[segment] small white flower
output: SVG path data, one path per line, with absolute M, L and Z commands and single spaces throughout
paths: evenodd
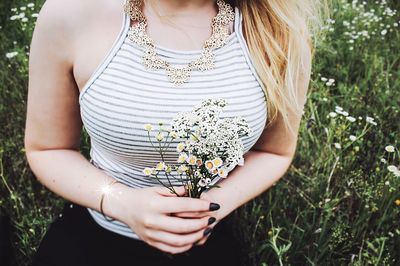
M 155 169 L 160 171 L 166 168 L 166 166 L 164 162 L 159 162 L 156 166 L 156 168 Z
M 218 175 L 223 178 L 226 178 L 228 173 L 227 169 L 224 167 L 220 167 L 222 168 L 218 168 Z
M 178 137 L 178 136 L 177 132 L 173 131 L 170 131 L 169 134 L 170 137 L 174 139 Z
M 150 168 L 148 167 L 144 169 L 143 172 L 146 176 L 150 176 L 152 174 L 153 170 L 153 168 Z
M 366 117 L 366 122 L 371 123 L 369 124 L 377 125 L 377 124 L 374 120 L 374 118 L 367 116 Z
M 151 124 L 145 124 L 144 127 L 145 130 L 150 131 L 154 128 L 153 127 Z
M 186 162 L 190 165 L 195 165 L 197 160 L 196 156 L 194 155 L 190 155 L 186 160 Z
M 209 170 L 213 170 L 215 167 L 215 166 L 212 160 L 207 160 L 205 163 L 205 167 Z
M 217 157 L 213 159 L 213 163 L 215 167 L 220 167 L 221 166 L 223 162 L 221 158 L 219 157 Z
M 357 119 L 351 116 L 348 116 L 345 118 L 351 122 L 355 122 L 356 120 Z
M 182 163 L 186 161 L 186 159 L 188 156 L 185 152 L 181 152 L 179 155 L 178 160 L 176 160 L 180 163 Z
M 164 135 L 160 132 L 156 135 L 156 139 L 159 141 L 162 141 L 164 139 Z
M 389 171 L 394 173 L 395 172 L 400 170 L 394 165 L 390 165 L 388 166 L 387 167 L 387 168 Z
M 187 171 L 188 169 L 189 168 L 185 165 L 183 164 L 179 166 L 177 170 L 178 173 L 183 173 Z
M 201 178 L 198 183 L 201 187 L 205 187 L 207 184 L 205 179 L 203 178 Z
M 385 147 L 385 150 L 388 152 L 394 152 L 395 150 L 394 146 L 390 145 L 389 145 Z
M 356 136 L 352 135 L 350 135 L 349 138 L 351 141 L 355 141 L 357 139 Z
M 335 148 L 340 149 L 341 149 L 341 147 L 340 143 L 334 143 Z
M 388 161 L 384 158 L 382 158 L 379 160 L 383 163 L 386 163 Z
M 381 31 L 381 35 L 386 35 L 387 33 L 387 29 L 385 29 Z
M 33 8 L 31 7 L 34 7 L 34 3 L 29 3 L 28 2 L 27 7 Z
M 331 116 L 332 118 L 337 116 L 337 113 L 333 112 L 330 112 L 329 114 L 330 118 Z
M 10 59 L 11 58 L 15 57 L 18 53 L 19 52 L 8 52 L 10 53 L 6 53 L 6 57 Z
M 181 142 L 179 144 L 178 142 L 177 149 L 176 147 L 177 152 L 182 152 L 185 148 L 185 143 Z
M 343 111 L 343 108 L 339 106 L 335 106 L 335 109 L 341 111 Z

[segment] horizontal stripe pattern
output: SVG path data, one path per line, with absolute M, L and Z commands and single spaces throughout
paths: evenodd
M 130 23 L 129 17 L 124 13 L 122 27 L 112 47 L 83 88 L 79 96 L 81 115 L 84 127 L 90 137 L 90 162 L 104 173 L 133 188 L 141 188 L 160 185 L 158 181 L 143 174 L 143 168 L 152 166 L 162 158 L 149 141 L 147 132 L 143 128 L 143 124 L 150 123 L 157 128 L 160 120 L 167 128 L 171 126 L 172 119 L 178 112 L 190 110 L 206 98 L 224 98 L 227 102 L 227 106 L 223 108 L 220 118 L 240 116 L 246 119 L 253 131 L 251 135 L 242 138 L 245 152 L 249 151 L 260 137 L 267 122 L 266 96 L 250 59 L 248 48 L 244 40 L 241 27 L 243 19 L 238 8 L 235 8 L 234 32 L 229 36 L 225 45 L 215 50 L 215 68 L 208 71 L 193 71 L 189 82 L 177 87 L 170 83 L 164 70 L 153 71 L 145 69 L 142 63 L 143 48 L 132 42 L 127 35 Z M 156 45 L 156 48 L 160 56 L 177 66 L 182 66 L 200 56 L 201 50 L 189 51 L 178 51 Z M 134 239 L 140 239 L 128 225 L 116 220 L 109 223 L 98 211 L 88 208 L 90 214 L 99 225 L 109 230 Z M 164 157 L 167 163 L 175 163 L 179 155 L 175 149 L 178 140 L 173 140 Z M 177 178 L 170 181 L 174 185 L 181 185 L 178 172 L 173 171 L 171 175 Z M 166 176 L 160 176 L 161 181 L 167 183 Z M 150 132 L 151 138 L 155 141 L 154 132 Z M 213 183 L 220 181 L 216 179 Z

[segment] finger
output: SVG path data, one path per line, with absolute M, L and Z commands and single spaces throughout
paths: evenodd
M 147 243 L 156 248 L 162 251 L 167 252 L 173 254 L 181 253 L 186 251 L 190 249 L 192 246 L 192 244 L 187 245 L 182 247 L 177 247 L 171 246 L 161 242 L 150 240 L 148 240 Z
M 191 212 L 210 211 L 210 204 L 213 204 L 206 200 L 196 198 L 184 197 L 166 197 L 161 200 L 161 205 L 159 209 L 162 212 L 166 213 L 185 212 Z
M 195 245 L 198 246 L 204 245 L 207 240 L 209 236 L 208 234 L 208 236 L 204 236 L 201 240 L 196 243 Z
M 208 216 L 212 216 L 213 214 L 213 212 L 178 212 L 170 214 L 177 217 L 188 218 L 200 218 Z
M 144 225 L 148 228 L 152 229 L 159 230 L 167 231 L 171 233 L 178 233 L 180 234 L 185 233 L 189 233 L 201 230 L 208 226 L 210 216 L 201 218 L 196 218 L 190 219 L 171 216 L 161 215 L 156 219 L 152 218 L 144 221 Z
M 197 241 L 198 241 L 203 238 L 204 234 L 204 230 L 201 230 L 194 233 L 182 234 L 177 234 L 159 230 L 149 230 L 146 234 L 149 239 L 153 241 L 161 242 L 167 245 L 175 247 L 182 247 L 186 246 L 190 244 L 191 245 Z
M 161 195 L 170 197 L 177 196 L 176 194 L 180 195 L 178 196 L 183 196 L 186 194 L 186 190 L 185 186 L 172 186 L 171 189 L 164 187 L 156 187 L 156 191 Z M 175 193 L 171 192 L 172 189 L 173 191 L 174 189 Z

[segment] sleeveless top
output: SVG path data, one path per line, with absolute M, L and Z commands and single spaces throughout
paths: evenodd
M 162 121 L 167 128 L 171 127 L 172 119 L 178 112 L 191 110 L 197 104 L 207 98 L 224 98 L 227 102 L 219 118 L 238 116 L 245 118 L 254 133 L 242 138 L 245 152 L 249 151 L 259 138 L 266 126 L 267 116 L 266 95 L 261 86 L 261 82 L 252 64 L 242 31 L 242 16 L 239 9 L 235 7 L 234 31 L 229 36 L 225 45 L 215 50 L 215 68 L 204 72 L 193 70 L 189 82 L 177 87 L 168 80 L 165 70 L 146 70 L 142 63 L 143 48 L 132 42 L 128 37 L 128 31 L 132 21 L 124 11 L 122 26 L 116 39 L 107 54 L 82 89 L 79 95 L 80 108 L 83 125 L 90 138 L 90 163 L 111 177 L 132 188 L 141 188 L 151 186 L 162 186 L 153 178 L 143 174 L 144 167 L 152 167 L 161 160 L 160 155 L 152 146 L 142 125 L 150 123 L 158 130 L 158 122 Z M 157 53 L 175 66 L 182 66 L 199 57 L 202 50 L 186 51 L 174 50 L 156 45 Z M 86 208 L 97 223 L 104 228 L 119 234 L 136 239 L 141 239 L 128 225 L 117 220 L 107 221 L 97 210 Z M 172 141 L 164 156 L 165 163 L 176 163 L 178 156 L 176 145 L 180 140 Z M 167 185 L 167 179 L 159 176 L 163 183 Z M 171 180 L 173 185 L 182 185 L 177 181 Z M 214 179 L 212 183 L 214 184 L 220 179 Z M 172 175 L 179 175 L 172 170 Z

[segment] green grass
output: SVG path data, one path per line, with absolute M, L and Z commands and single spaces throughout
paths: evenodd
M 273 187 L 252 201 L 233 212 L 239 235 L 248 254 L 245 260 L 246 265 L 400 265 L 400 177 L 391 172 L 389 165 L 400 166 L 399 139 L 400 123 L 400 78 L 399 61 L 400 53 L 399 14 L 394 10 L 400 10 L 399 1 L 366 1 L 366 4 L 335 0 L 332 9 L 332 20 L 327 24 L 325 37 L 319 44 L 313 66 L 312 80 L 299 137 L 297 153 L 293 163 L 286 175 Z M 15 265 L 27 265 L 36 249 L 49 224 L 61 210 L 63 199 L 49 191 L 38 182 L 30 171 L 26 161 L 23 146 L 28 70 L 27 62 L 30 41 L 35 19 L 31 15 L 38 12 L 43 1 L 34 1 L 34 7 L 21 11 L 29 2 L 21 0 L 13 1 L 8 0 L 0 2 L 0 114 L 0 211 L 9 214 L 15 229 L 12 238 Z M 88 140 L 83 131 L 82 138 L 82 154 L 88 155 Z M 25 12 L 26 22 L 19 18 L 11 20 L 11 16 Z M 389 145 L 396 147 L 394 153 L 384 150 Z M 7 58 L 6 53 L 18 51 L 15 57 Z

